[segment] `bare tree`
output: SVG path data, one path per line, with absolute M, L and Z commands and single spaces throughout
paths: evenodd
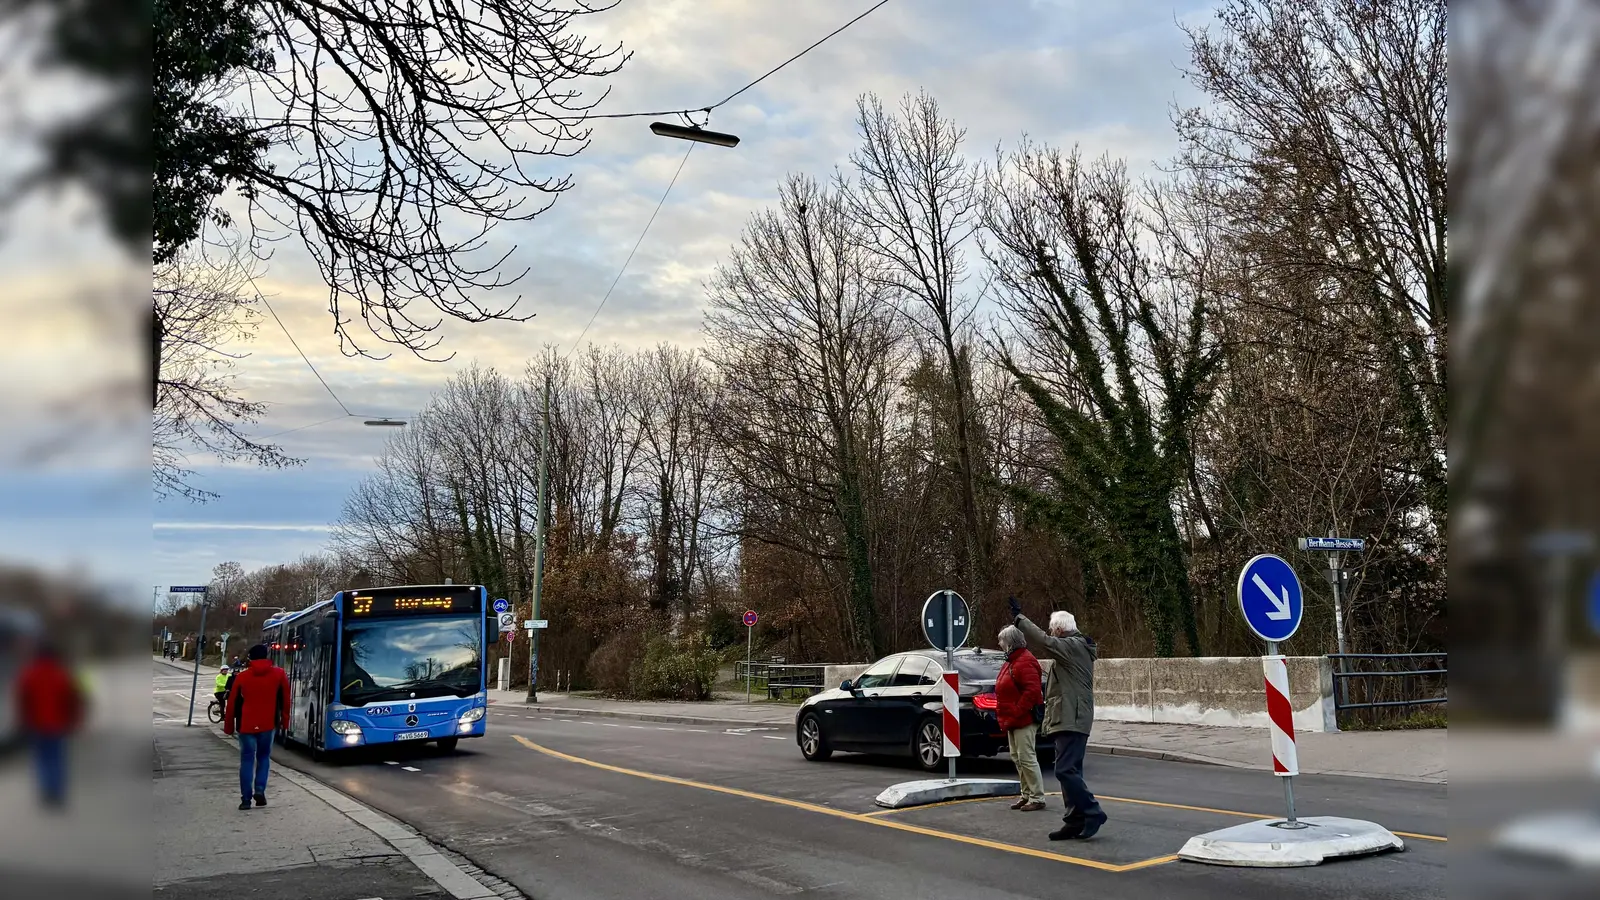
M 908 307 L 910 321 L 935 344 L 950 387 L 948 408 L 939 410 L 953 436 L 953 476 L 960 506 L 959 568 L 974 603 L 980 605 L 988 591 L 995 537 L 994 503 L 979 493 L 989 474 L 974 415 L 973 362 L 970 322 L 977 298 L 961 291 L 967 270 L 964 246 L 979 225 L 979 193 L 974 167 L 960 154 L 965 131 L 942 115 L 936 100 L 926 93 L 904 97 L 897 114 L 888 113 L 875 95 L 858 99 L 858 122 L 863 142 L 851 157 L 859 179 L 851 193 L 851 211 L 881 264 L 873 270 L 893 296 Z
M 708 315 L 709 354 L 723 382 L 722 406 L 716 413 L 730 465 L 741 485 L 741 529 L 746 538 L 774 544 L 840 565 L 849 648 L 863 658 L 883 649 L 874 596 L 874 504 L 880 488 L 877 462 L 884 457 L 890 399 L 902 331 L 886 308 L 882 279 L 873 271 L 873 258 L 861 250 L 865 237 L 853 221 L 841 192 L 793 175 L 781 187 L 778 208 L 753 215 L 729 261 L 719 269 L 710 287 L 712 311 Z
M 580 20 L 615 5 L 501 0 L 395 5 L 374 0 L 270 0 L 259 7 L 269 41 L 278 48 L 275 67 L 249 73 L 249 107 L 259 118 L 259 130 L 281 151 L 258 157 L 242 183 L 259 240 L 280 233 L 302 235 L 327 284 L 336 333 L 347 352 L 370 353 L 348 328 L 358 320 L 378 339 L 424 355 L 437 344 L 437 321 L 417 316 L 415 303 L 466 321 L 519 317 L 510 305 L 486 306 L 477 295 L 509 286 L 526 273 L 502 268 L 511 251 L 490 247 L 489 235 L 498 223 L 532 220 L 573 184 L 569 177 L 548 174 L 548 159 L 574 156 L 588 144 L 585 116 L 598 98 L 584 99 L 580 84 L 615 73 L 627 58 L 618 46 L 601 46 L 574 30 Z
M 196 250 L 185 251 L 155 269 L 152 296 L 156 318 L 167 339 L 161 344 L 152 440 L 154 485 L 158 496 L 205 500 L 216 495 L 194 486 L 188 460 L 195 451 L 229 461 L 246 460 L 266 467 L 283 467 L 300 462 L 285 455 L 280 447 L 248 436 L 243 428 L 260 420 L 266 405 L 242 398 L 234 388 L 233 362 L 242 356 L 231 347 L 253 337 L 256 323 L 247 262 L 235 247 L 229 248 L 215 260 Z

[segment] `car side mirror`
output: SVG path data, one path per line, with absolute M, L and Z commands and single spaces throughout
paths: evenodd
M 854 694 L 859 694 L 859 690 L 853 680 L 847 679 L 841 683 L 840 690 Z

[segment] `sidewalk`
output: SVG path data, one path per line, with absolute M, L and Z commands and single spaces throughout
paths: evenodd
M 1307 733 L 1296 736 L 1301 773 L 1380 778 L 1443 784 L 1448 782 L 1447 729 L 1378 732 Z M 1265 729 L 1096 721 L 1089 752 L 1222 765 L 1231 767 L 1271 769 L 1270 736 Z M 729 727 L 773 726 L 791 729 L 797 713 L 797 706 L 736 701 L 686 702 L 621 701 L 541 691 L 538 709 L 549 714 L 614 717 L 667 723 Z M 525 692 L 490 690 L 490 704 L 501 707 L 525 706 Z
M 175 900 L 210 900 L 214 898 L 295 897 L 307 900 L 359 900 L 400 897 L 469 900 L 494 900 L 499 896 L 462 871 L 413 832 L 300 773 L 274 763 L 267 791 L 268 807 L 238 811 L 238 754 L 208 727 L 172 725 L 154 728 L 153 800 L 154 810 L 154 897 Z

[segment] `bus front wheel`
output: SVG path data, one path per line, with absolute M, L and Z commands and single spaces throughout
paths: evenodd
M 440 739 L 437 743 L 440 750 L 447 752 L 452 752 L 456 750 L 459 742 L 459 738 L 453 737 Z

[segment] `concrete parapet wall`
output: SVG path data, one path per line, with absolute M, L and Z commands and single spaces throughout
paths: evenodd
M 1097 660 L 1095 678 L 1097 720 L 1238 727 L 1268 727 L 1263 669 L 1260 657 L 1208 657 L 1200 658 L 1121 658 Z M 1332 664 L 1325 657 L 1288 657 L 1287 664 L 1296 732 L 1337 732 L 1333 699 Z M 857 677 L 870 664 L 828 665 L 824 677 L 825 689 L 837 688 L 844 679 Z M 1051 663 L 1043 661 L 1047 671 Z
M 1205 657 L 1201 658 L 1126 658 L 1097 660 L 1095 683 L 1097 720 L 1240 727 L 1270 727 L 1266 709 L 1263 665 L 1259 657 Z M 1296 732 L 1337 732 L 1334 707 L 1332 665 L 1325 657 L 1288 657 L 1287 665 Z

